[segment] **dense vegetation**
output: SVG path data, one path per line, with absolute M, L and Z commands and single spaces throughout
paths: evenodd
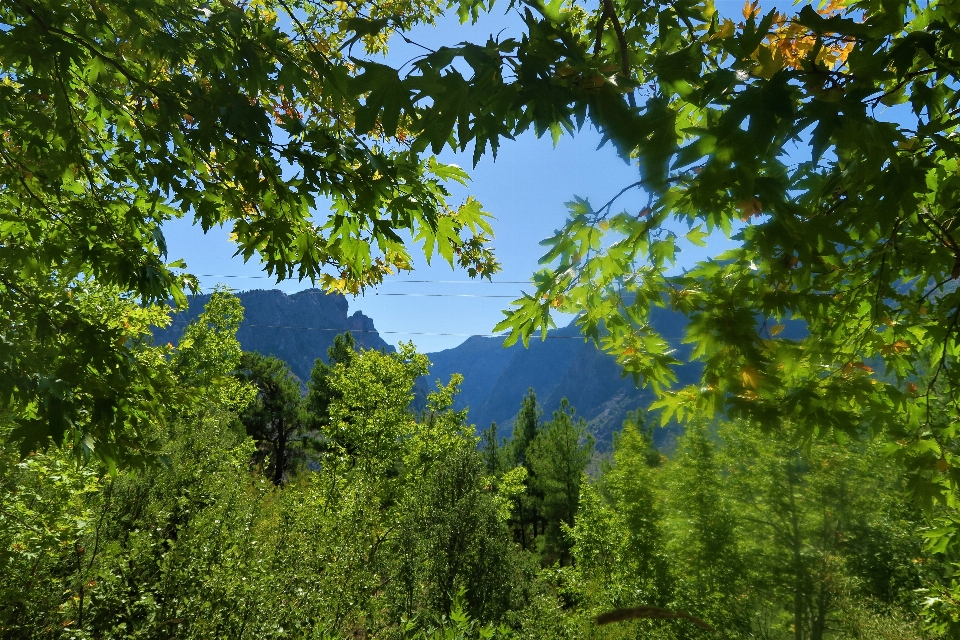
M 7 636 L 146 637 L 493 635 L 548 637 L 699 635 L 911 637 L 960 634 L 960 450 L 959 146 L 960 11 L 953 1 L 839 0 L 785 14 L 748 3 L 739 17 L 719 12 L 711 0 L 518 0 L 519 34 L 430 50 L 394 69 L 377 56 L 417 25 L 435 22 L 446 7 L 429 1 L 216 0 L 198 5 L 174 0 L 11 0 L 0 4 L 0 618 Z M 658 421 L 684 421 L 688 433 L 667 459 L 651 448 L 646 416 L 633 417 L 607 460 L 596 457 L 571 406 L 543 421 L 531 396 L 506 442 L 491 429 L 479 452 L 472 428 L 450 407 L 457 381 L 437 390 L 423 416 L 407 413 L 411 386 L 426 364 L 410 347 L 395 355 L 358 350 L 344 337 L 303 389 L 280 361 L 240 352 L 234 336 L 241 309 L 223 294 L 177 346 L 149 346 L 149 326 L 168 323 L 166 301 L 182 302 L 197 282 L 167 250 L 163 222 L 189 215 L 204 229 L 227 224 L 244 259 L 258 258 L 277 279 L 296 277 L 353 293 L 434 257 L 481 277 L 497 273 L 489 214 L 472 198 L 454 203 L 446 183 L 467 183 L 467 173 L 432 156 L 448 146 L 481 157 L 527 129 L 557 138 L 590 122 L 636 167 L 649 204 L 636 212 L 574 199 L 568 222 L 549 240 L 541 271 L 501 325 L 515 342 L 547 329 L 556 310 L 577 313 L 580 328 L 657 396 Z M 704 373 L 696 384 L 674 389 L 677 352 L 649 322 L 657 306 L 687 315 L 686 337 Z M 678 275 L 670 269 L 685 242 L 702 245 L 711 231 L 733 236 L 738 247 Z M 465 22 L 492 8 L 493 2 L 462 0 L 450 4 Z
M 425 371 L 426 359 L 406 346 L 394 354 L 356 349 L 349 334 L 339 337 L 304 388 L 280 360 L 241 351 L 234 336 L 243 312 L 236 298 L 218 292 L 176 347 L 139 346 L 142 353 L 165 352 L 179 395 L 165 406 L 168 428 L 153 435 L 159 462 L 147 469 L 111 473 L 78 464 L 63 448 L 19 458 L 14 450 L 4 450 L 0 528 L 0 633 L 9 638 L 353 638 L 474 637 L 529 638 L 927 638 L 922 619 L 937 622 L 937 610 L 924 609 L 923 587 L 949 573 L 949 566 L 932 560 L 917 532 L 924 519 L 910 504 L 902 473 L 873 443 L 860 439 L 801 447 L 781 436 L 766 435 L 748 422 L 691 426 L 669 457 L 653 448 L 650 424 L 639 414 L 626 421 L 610 455 L 599 456 L 572 406 L 543 417 L 532 392 L 524 399 L 509 438 L 498 437 L 496 424 L 478 438 L 462 413 L 450 409 L 459 380 L 437 388 L 420 416 L 409 411 L 415 380 Z M 606 612 L 619 621 L 601 626 L 593 618 Z

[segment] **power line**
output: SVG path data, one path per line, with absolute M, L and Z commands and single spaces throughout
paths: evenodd
M 419 280 L 410 279 L 396 280 L 391 279 L 382 284 L 421 284 L 426 283 L 451 284 L 534 284 L 530 281 L 502 281 L 472 280 L 431 280 L 427 279 Z M 200 274 L 196 277 L 211 278 L 228 278 L 251 279 L 276 279 L 272 276 L 250 275 L 203 274 Z
M 457 294 L 423 293 L 373 292 L 369 294 L 372 297 L 381 296 L 404 297 L 441 297 L 446 298 L 450 297 L 463 298 L 490 298 L 513 299 L 517 299 L 519 295 L 494 295 L 472 294 Z M 215 288 L 207 287 L 203 287 L 202 289 L 213 291 Z M 354 298 L 367 296 L 356 295 Z
M 441 336 L 506 338 L 510 334 L 478 334 L 435 332 L 389 331 L 341 328 L 304 327 L 300 326 L 257 324 L 243 322 L 240 327 L 284 329 L 317 331 L 381 334 L 404 335 Z M 547 335 L 545 339 L 573 339 L 587 341 L 583 335 L 566 336 L 562 335 Z M 661 334 L 666 338 L 672 340 L 681 340 L 684 336 L 673 336 Z M 535 340 L 540 340 L 539 331 L 530 337 Z
M 314 331 L 362 333 L 404 335 L 441 336 L 506 338 L 509 334 L 477 334 L 433 332 L 391 331 L 368 330 L 360 329 L 338 328 L 304 327 L 281 325 L 275 325 L 246 323 L 242 323 L 241 328 L 247 327 L 281 329 L 304 330 Z M 584 340 L 583 336 L 564 336 L 548 335 L 546 339 L 575 339 Z
M 406 296 L 411 297 L 454 297 L 477 298 L 503 298 L 516 299 L 518 295 L 493 295 L 471 294 L 437 294 L 415 293 L 395 293 L 385 292 L 383 293 L 375 292 L 370 295 L 377 296 L 397 296 L 402 297 Z

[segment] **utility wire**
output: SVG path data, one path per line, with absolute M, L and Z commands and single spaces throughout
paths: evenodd
M 494 295 L 472 294 L 444 294 L 420 293 L 374 292 L 370 294 L 371 297 L 380 296 L 409 297 L 446 297 L 469 298 L 492 298 L 517 299 L 520 294 L 508 295 Z M 216 289 L 209 287 L 202 287 L 202 289 L 212 291 Z M 367 296 L 353 296 L 354 298 Z
M 479 337 L 505 338 L 509 334 L 477 334 L 434 332 L 389 331 L 387 331 L 340 328 L 304 327 L 280 325 L 256 324 L 241 323 L 241 329 L 245 327 L 318 331 L 335 332 L 365 333 L 380 334 L 436 336 Z M 555 336 L 548 335 L 546 339 L 575 339 L 584 340 L 583 336 Z
M 499 281 L 471 280 L 431 280 L 427 279 L 421 280 L 404 279 L 400 280 L 392 280 L 384 281 L 384 284 L 394 284 L 398 283 L 409 284 L 436 283 L 441 284 L 534 284 L 530 281 Z M 229 278 L 252 279 L 269 279 L 273 280 L 274 276 L 248 275 L 203 274 L 200 274 L 196 277 L 211 278 Z
M 340 332 L 403 335 L 441 336 L 506 338 L 509 334 L 479 334 L 432 332 L 388 331 L 341 328 L 333 328 L 311 327 L 280 325 L 256 324 L 243 322 L 240 329 L 244 327 L 301 330 L 335 332 Z M 585 341 L 585 337 L 581 335 L 566 336 L 562 335 L 548 335 L 545 339 L 572 339 Z M 683 336 L 663 336 L 669 339 L 682 339 Z M 532 339 L 539 339 L 539 335 L 532 335 Z

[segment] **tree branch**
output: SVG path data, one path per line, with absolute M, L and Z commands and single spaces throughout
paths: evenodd
M 602 625 L 634 619 L 685 619 L 690 621 L 702 628 L 720 634 L 718 630 L 706 622 L 685 612 L 668 610 L 658 607 L 646 605 L 637 607 L 618 609 L 601 614 L 595 617 L 595 621 L 598 625 Z

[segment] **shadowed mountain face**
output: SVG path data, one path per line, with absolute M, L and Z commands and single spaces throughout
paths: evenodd
M 614 359 L 584 340 L 575 324 L 551 331 L 547 340 L 532 339 L 527 350 L 520 343 L 504 349 L 502 338 L 472 337 L 457 347 L 427 355 L 432 363 L 430 374 L 417 382 L 415 408 L 423 408 L 426 390 L 435 388 L 437 379 L 446 384 L 455 372 L 465 376 L 455 408 L 469 408 L 468 418 L 480 431 L 497 421 L 500 435 L 509 435 L 522 398 L 529 388 L 534 388 L 547 420 L 565 397 L 588 422 L 600 452 L 610 450 L 613 432 L 619 430 L 628 411 L 647 408 L 653 399 L 652 391 L 636 387 L 631 377 L 623 378 Z M 244 349 L 282 358 L 305 383 L 317 358 L 324 358 L 336 335 L 350 330 L 361 348 L 394 350 L 378 334 L 371 319 L 358 312 L 348 316 L 348 302 L 343 296 L 312 289 L 290 295 L 274 290 L 257 290 L 238 293 L 246 313 L 237 337 Z M 201 313 L 209 295 L 192 297 L 189 308 L 174 315 L 172 326 L 154 333 L 156 343 L 177 342 L 185 327 Z M 652 323 L 678 346 L 686 318 L 655 308 Z M 687 365 L 677 369 L 679 385 L 692 384 L 699 378 L 700 365 Z M 654 436 L 658 446 L 669 448 L 677 429 L 657 429 Z M 690 353 L 687 346 L 680 347 L 678 358 L 682 360 Z
M 357 311 L 348 317 L 348 303 L 344 296 L 337 294 L 326 294 L 316 288 L 289 295 L 277 290 L 254 290 L 237 294 L 245 310 L 243 323 L 237 334 L 243 349 L 281 358 L 304 383 L 308 380 L 316 358 L 326 358 L 328 349 L 337 335 L 346 331 L 352 332 L 358 346 L 365 348 L 393 350 L 377 333 L 372 319 Z M 155 343 L 177 342 L 185 327 L 199 315 L 209 299 L 209 294 L 190 298 L 189 308 L 174 315 L 172 324 L 166 329 L 154 330 Z
M 509 435 L 521 400 L 528 388 L 534 388 L 547 420 L 565 397 L 589 424 L 589 429 L 596 439 L 599 452 L 611 449 L 613 432 L 619 430 L 628 411 L 647 408 L 653 399 L 652 390 L 637 387 L 631 377 L 623 378 L 614 358 L 597 349 L 591 342 L 586 342 L 573 323 L 567 327 L 551 331 L 546 341 L 531 339 L 528 350 L 518 343 L 504 350 L 502 338 L 472 337 L 457 347 L 428 355 L 432 364 L 428 387 L 433 388 L 437 379 L 446 384 L 453 373 L 461 373 L 465 378 L 455 406 L 459 409 L 469 407 L 468 418 L 480 431 L 496 421 L 500 435 Z M 678 343 L 686 320 L 681 316 L 654 309 L 653 324 Z M 699 377 L 699 365 L 686 365 L 677 370 L 679 385 L 693 384 Z M 669 448 L 677 433 L 677 429 L 657 429 L 654 433 L 657 446 Z M 689 346 L 682 346 L 677 357 L 682 360 L 689 354 Z

